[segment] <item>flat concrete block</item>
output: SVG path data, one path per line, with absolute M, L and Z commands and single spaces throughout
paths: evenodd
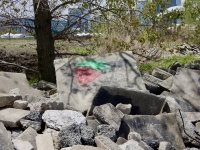
M 146 115 L 125 115 L 124 119 L 123 120 L 127 125 L 128 129 L 129 127 L 130 132 L 136 132 L 140 134 L 142 138 L 142 140 L 148 144 L 150 146 L 155 148 L 156 144 L 158 146 L 161 141 L 166 141 L 170 143 L 177 149 L 184 149 L 185 147 L 176 119 L 174 115 L 175 114 L 168 113 L 170 114 L 163 114 L 154 116 Z M 121 128 L 122 132 L 124 129 L 125 128 Z
M 39 96 L 42 96 L 43 92 L 32 88 L 27 81 L 25 83 L 23 79 L 23 82 L 19 80 L 5 77 L 4 76 L 0 76 L 0 84 L 1 82 L 0 91 L 2 93 L 9 93 L 12 89 L 17 88 L 21 89 L 20 90 L 20 94 L 21 94 L 23 98 L 26 94 L 31 94 Z
M 19 121 L 30 113 L 30 111 L 18 109 L 11 108 L 8 108 L 0 110 L 0 122 L 1 122 L 7 127 L 20 127 L 20 123 Z
M 15 100 L 19 100 L 23 98 L 19 95 L 17 96 L 10 95 L 12 94 L 0 93 L 0 107 L 8 106 L 12 106 Z
M 26 109 L 28 105 L 28 102 L 26 101 L 20 100 L 18 100 L 14 102 L 13 107 L 17 109 Z
M 113 53 L 102 55 L 98 55 L 87 57 L 77 57 L 62 59 L 58 59 L 54 61 L 56 71 L 57 85 L 60 101 L 64 101 L 65 105 L 70 105 L 79 111 L 83 111 L 87 110 L 90 106 L 93 98 L 96 92 L 95 88 L 104 85 L 119 87 L 128 87 L 132 88 L 145 90 L 146 89 L 139 70 L 137 66 L 136 62 L 131 51 L 123 52 Z M 80 84 L 78 81 L 84 76 L 88 76 L 88 73 L 84 74 L 78 78 L 77 75 L 77 64 L 80 62 L 86 61 L 89 59 L 93 59 L 95 62 L 100 61 L 104 61 L 103 65 L 107 65 L 107 70 L 95 71 L 90 70 L 89 74 L 96 78 L 89 79 L 87 84 Z
M 88 115 L 91 116 L 92 114 L 92 112 L 95 106 L 99 106 L 108 103 L 110 103 L 115 106 L 120 103 L 125 104 L 130 104 L 132 105 L 131 112 L 130 114 L 135 115 L 133 114 L 152 115 L 156 115 L 160 113 L 161 113 L 165 103 L 165 97 L 161 96 L 157 96 L 153 94 L 139 90 L 134 89 L 130 88 L 119 88 L 113 87 L 103 86 L 96 90 L 98 91 L 96 95 L 93 100 L 91 108 L 88 112 Z
M 179 68 L 178 67 L 177 72 L 173 79 L 173 84 L 171 89 L 169 90 L 173 93 L 175 93 L 183 97 L 188 97 L 188 99 L 189 103 L 190 103 L 200 111 L 200 70 L 195 70 L 183 68 Z
M 43 134 L 39 134 L 36 136 L 36 140 L 37 150 L 54 150 L 53 141 L 50 133 L 47 133 Z
M 34 150 L 37 150 L 35 137 L 38 135 L 36 131 L 35 129 L 34 131 L 34 129 L 30 127 L 28 128 L 16 138 L 16 139 L 24 141 L 28 141 L 34 148 Z
M 5 127 L 4 127 L 3 123 L 0 122 L 0 150 L 14 150 L 11 140 L 11 137 Z
M 96 136 L 95 138 L 95 142 L 98 148 L 100 148 L 108 150 L 122 150 L 120 147 L 109 138 L 102 135 L 100 136 Z
M 73 147 L 69 150 L 106 150 L 101 148 L 89 146 L 79 145 L 76 145 L 72 146 Z
M 14 147 L 16 150 L 34 150 L 33 146 L 27 141 L 17 140 L 19 139 L 15 139 L 13 140 L 12 140 Z
M 153 68 L 152 73 L 152 75 L 162 80 L 164 80 L 170 77 L 171 76 L 173 75 L 161 69 L 157 68 Z

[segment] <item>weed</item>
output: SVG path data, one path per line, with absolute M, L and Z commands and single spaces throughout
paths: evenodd
M 173 56 L 165 58 L 160 59 L 156 61 L 149 61 L 146 63 L 142 64 L 138 64 L 139 68 L 140 71 L 142 72 L 146 72 L 150 70 L 154 67 L 162 67 L 166 68 L 170 66 L 173 62 L 177 61 L 182 64 L 187 64 L 195 60 L 199 60 L 200 59 L 200 55 L 194 55 L 191 53 L 190 53 L 187 55 Z

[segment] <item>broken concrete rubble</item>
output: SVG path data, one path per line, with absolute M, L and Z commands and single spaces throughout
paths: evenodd
M 0 122 L 1 122 L 7 127 L 18 127 L 22 126 L 20 124 L 20 119 L 24 118 L 26 116 L 30 113 L 30 111 L 18 109 L 8 108 L 4 109 L 1 109 L 0 112 Z
M 3 123 L 0 122 L 0 149 L 3 150 L 14 150 L 11 140 L 11 137 L 4 126 Z
M 44 134 L 38 134 L 36 137 L 36 141 L 37 149 L 40 150 L 54 150 L 53 141 L 50 133 L 46 133 Z
M 45 112 L 42 117 L 43 121 L 45 122 L 48 127 L 58 130 L 61 130 L 63 127 L 68 126 L 75 123 L 76 124 L 80 125 L 81 124 L 86 124 L 86 120 L 84 116 L 79 112 L 74 111 L 70 110 L 49 110 L 45 111 Z
M 123 52 L 113 53 L 102 55 L 97 55 L 89 57 L 78 57 L 62 59 L 58 59 L 54 61 L 56 71 L 57 85 L 59 97 L 61 101 L 65 103 L 65 105 L 69 104 L 70 105 L 78 110 L 83 112 L 89 108 L 92 102 L 93 97 L 96 92 L 95 87 L 106 85 L 117 87 L 122 87 L 122 88 L 126 87 L 144 90 L 146 89 L 142 79 L 135 60 L 131 51 L 129 52 Z M 79 83 L 79 81 L 87 77 L 83 74 L 79 79 L 80 72 L 79 63 L 85 63 L 88 61 L 93 64 L 98 63 L 102 64 L 103 70 L 95 71 L 88 68 L 91 72 L 90 74 L 92 81 L 89 82 L 83 85 Z M 87 72 L 87 69 L 84 71 Z
M 176 120 L 175 116 L 172 114 L 164 114 L 160 115 L 153 116 L 143 115 L 125 115 L 125 118 L 124 116 L 123 120 L 127 125 L 129 127 L 130 131 L 139 132 L 143 140 L 144 141 L 153 148 L 157 148 L 158 147 L 160 142 L 164 140 L 170 142 L 174 147 L 178 149 L 182 149 L 186 147 L 185 146 L 181 137 L 181 136 Z M 120 129 L 123 130 L 123 128 Z
M 10 94 L 0 93 L 0 107 L 11 106 L 13 105 L 14 101 L 22 99 L 22 97 L 20 95 L 16 96 L 14 96 Z
M 131 113 L 129 114 L 135 115 L 133 114 L 148 115 L 156 115 L 162 112 L 162 110 L 165 104 L 165 97 L 161 96 L 157 96 L 148 92 L 143 91 L 130 88 L 121 88 L 105 86 L 103 86 L 99 88 L 97 94 L 94 96 L 91 108 L 88 112 L 88 116 L 92 115 L 92 112 L 95 106 L 99 106 L 108 103 L 110 103 L 115 106 L 119 103 L 126 104 L 131 104 L 132 106 Z M 147 108 L 148 105 L 148 110 Z
M 20 93 L 23 98 L 25 95 L 26 94 L 33 94 L 38 96 L 42 96 L 43 94 L 43 92 L 32 88 L 29 84 L 26 78 L 26 75 L 21 73 L 15 73 L 5 72 L 1 72 L 0 75 L 0 82 L 1 84 L 0 89 L 1 93 L 8 93 L 15 88 L 19 88 L 20 89 Z
M 112 104 L 108 103 L 103 105 L 97 106 L 95 107 L 93 111 L 93 115 L 100 121 L 103 123 L 108 124 L 115 128 L 118 131 L 121 124 L 121 120 L 124 116 L 124 114 L 113 106 Z

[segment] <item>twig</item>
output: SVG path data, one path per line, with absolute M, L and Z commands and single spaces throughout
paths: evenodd
M 23 69 L 27 70 L 37 73 L 39 72 L 36 71 L 23 66 L 13 63 L 11 63 L 0 60 L 0 66 L 1 64 L 4 65 L 9 65 L 16 66 Z
M 199 143 L 200 143 L 200 141 L 196 140 L 199 138 L 195 137 L 195 138 L 191 136 L 187 133 L 186 134 L 184 122 L 180 109 L 178 109 L 180 114 L 183 125 L 183 130 L 186 135 L 194 140 Z

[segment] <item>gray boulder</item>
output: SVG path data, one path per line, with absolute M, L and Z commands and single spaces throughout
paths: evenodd
M 20 95 L 14 96 L 10 94 L 2 93 L 0 93 L 0 107 L 11 106 L 13 105 L 14 101 L 22 99 L 22 97 Z
M 18 139 L 16 140 L 27 141 L 33 146 L 34 150 L 37 150 L 35 137 L 37 136 L 37 133 L 33 128 L 29 127 L 15 139 Z
M 42 116 L 40 112 L 35 110 L 31 111 L 30 112 L 25 118 L 25 119 L 33 121 L 42 122 Z
M 116 108 L 122 112 L 124 114 L 128 114 L 126 115 L 130 114 L 132 107 L 132 105 L 130 104 L 124 104 L 120 103 L 116 105 Z
M 34 148 L 28 141 L 24 141 L 16 139 L 12 140 L 15 150 L 34 150 Z
M 11 140 L 11 137 L 6 129 L 3 124 L 3 123 L 0 122 L 0 149 L 3 150 L 14 150 Z
M 98 135 L 103 135 L 109 138 L 114 141 L 118 140 L 117 139 L 116 128 L 112 127 L 114 126 L 103 124 L 102 124 L 97 127 L 98 131 Z
M 1 109 L 0 112 L 0 122 L 1 122 L 7 127 L 19 127 L 21 126 L 20 121 L 20 119 L 24 118 L 26 116 L 30 113 L 30 111 L 18 109 L 8 108 L 4 109 Z
M 84 124 L 72 124 L 67 126 L 66 126 L 62 128 L 59 134 L 60 139 L 60 143 L 61 147 L 62 148 L 75 145 L 94 145 L 94 133 L 93 129 L 88 126 L 87 126 Z
M 71 124 L 75 124 L 79 125 L 82 124 L 86 124 L 86 119 L 82 114 L 82 113 L 76 111 L 68 110 L 49 110 L 45 111 L 45 112 L 42 117 L 43 121 L 45 122 L 48 127 L 58 130 L 61 130 L 63 127 L 73 125 Z
M 13 105 L 14 108 L 19 109 L 26 109 L 28 105 L 28 102 L 26 101 L 20 100 L 16 100 Z
M 40 131 L 41 129 L 41 122 L 34 121 L 23 119 L 21 119 L 20 122 L 23 128 L 26 129 L 29 127 L 31 127 L 37 131 Z
M 112 104 L 108 103 L 109 104 L 105 104 L 100 106 L 96 106 L 93 111 L 94 116 L 100 121 L 103 123 L 104 123 L 108 124 L 112 126 L 118 131 L 121 124 L 121 120 L 124 116 L 124 114 L 113 106 Z

